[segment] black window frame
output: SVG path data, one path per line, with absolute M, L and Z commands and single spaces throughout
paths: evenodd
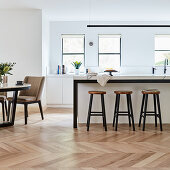
M 84 55 L 84 65 L 83 65 L 85 68 L 85 34 L 63 34 L 61 35 L 62 43 L 62 66 L 63 64 L 63 56 L 66 55 Z M 78 35 L 82 36 L 80 35 L 84 36 L 84 53 L 64 53 L 63 50 L 63 36 L 68 36 L 66 35 L 71 36 L 72 36 L 76 35 L 74 36 Z
M 121 66 L 121 43 L 122 45 L 121 40 L 121 35 L 119 34 L 98 34 L 98 63 L 98 67 L 100 67 L 99 62 L 100 57 L 99 56 L 102 55 L 120 55 L 120 68 Z M 120 53 L 99 53 L 99 41 L 100 35 L 120 35 Z

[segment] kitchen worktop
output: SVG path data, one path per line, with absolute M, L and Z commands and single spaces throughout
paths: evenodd
M 170 75 L 154 75 L 150 74 L 142 75 L 130 75 L 116 74 L 112 76 L 111 75 L 111 80 L 117 79 L 121 79 L 119 80 L 124 79 L 122 80 L 131 79 L 170 79 Z M 83 75 L 79 75 L 77 76 L 73 76 L 74 80 L 96 80 L 97 78 L 97 76 L 91 76 Z

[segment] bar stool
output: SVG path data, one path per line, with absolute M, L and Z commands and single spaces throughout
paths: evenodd
M 102 116 L 103 118 L 103 127 L 105 127 L 105 131 L 107 131 L 106 117 L 105 110 L 104 95 L 105 94 L 107 93 L 104 91 L 89 91 L 88 93 L 90 94 L 90 98 L 89 107 L 87 121 L 87 131 L 89 131 L 90 121 L 90 117 L 93 116 Z M 93 112 L 91 111 L 92 107 L 93 97 L 94 94 L 99 95 L 101 95 L 101 100 L 102 112 Z
M 156 89 L 152 89 L 148 90 L 142 90 L 143 97 L 142 99 L 142 103 L 140 115 L 139 122 L 139 128 L 141 124 L 141 120 L 143 117 L 143 131 L 145 130 L 145 126 L 146 116 L 154 116 L 155 118 L 155 127 L 157 127 L 157 117 L 159 118 L 160 124 L 160 129 L 162 132 L 162 122 L 161 115 L 160 102 L 159 97 L 160 91 Z M 149 94 L 153 94 L 154 107 L 154 111 L 147 111 L 148 97 Z M 158 112 L 157 114 L 157 110 L 158 108 Z M 151 114 L 146 114 L 149 113 Z
M 115 120 L 116 120 L 115 132 L 116 130 L 117 132 L 118 122 L 118 116 L 128 116 L 129 122 L 129 126 L 131 126 L 131 120 L 132 118 L 133 131 L 135 131 L 134 119 L 133 112 L 131 97 L 132 91 L 122 91 L 118 90 L 120 91 L 114 91 L 114 92 L 116 95 L 115 107 L 113 121 L 113 126 L 114 128 Z M 120 99 L 120 95 L 122 94 L 126 94 L 127 102 L 127 107 L 128 111 L 119 111 Z M 125 114 L 126 113 L 128 114 Z

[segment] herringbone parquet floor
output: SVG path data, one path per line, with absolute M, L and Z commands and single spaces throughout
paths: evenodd
M 137 128 L 136 132 L 129 130 L 128 125 L 120 125 L 117 133 L 113 129 L 111 125 L 108 126 L 108 132 L 103 131 L 102 125 L 91 125 L 89 133 L 86 130 L 86 126 L 82 125 L 76 130 L 72 128 L 72 116 L 71 111 L 67 109 L 64 110 L 50 109 L 45 110 L 45 120 L 42 121 L 39 113 L 30 113 L 29 118 L 28 125 L 24 126 L 24 120 L 23 113 L 17 113 L 17 119 L 14 127 L 2 128 L 0 130 L 0 169 L 4 170 L 8 169 L 21 170 L 27 169 L 31 170 L 35 169 L 42 170 L 107 170 L 154 170 L 170 170 L 170 125 L 164 125 L 164 131 L 161 133 L 158 128 L 156 131 L 153 125 L 146 126 L 146 131 L 143 132 Z

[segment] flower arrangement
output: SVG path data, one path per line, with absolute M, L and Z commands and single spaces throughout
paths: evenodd
M 82 64 L 81 60 L 80 62 L 76 61 L 71 63 L 75 69 L 79 69 Z
M 12 62 L 14 63 L 8 62 L 10 63 L 0 63 L 0 76 L 6 76 L 7 74 L 12 75 L 10 72 L 13 68 L 16 63 Z

